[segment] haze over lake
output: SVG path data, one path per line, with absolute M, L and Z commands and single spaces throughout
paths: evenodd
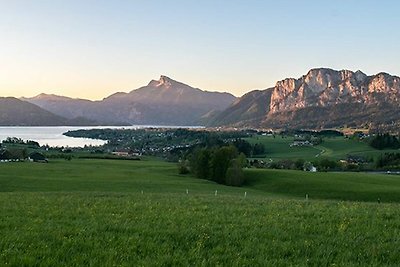
M 32 140 L 37 142 L 41 145 L 72 147 L 83 147 L 86 145 L 91 145 L 95 146 L 102 145 L 106 142 L 102 140 L 87 139 L 85 138 L 73 138 L 63 135 L 63 133 L 73 130 L 95 128 L 93 127 L 0 127 L 0 141 L 4 140 L 8 137 L 15 137 L 23 139 L 24 141 L 28 140 Z
M 170 126 L 148 125 L 135 125 L 133 126 L 128 126 L 124 127 L 116 126 L 94 126 L 78 127 L 80 126 L 73 127 L 69 126 L 55 127 L 11 127 L 13 126 L 0 127 L 0 142 L 4 140 L 8 137 L 15 137 L 20 138 L 25 141 L 30 140 L 36 141 L 41 145 L 48 145 L 54 147 L 62 147 L 60 146 L 69 147 L 75 147 L 94 146 L 98 146 L 102 145 L 107 142 L 103 140 L 99 140 L 84 138 L 78 138 L 70 137 L 63 135 L 63 133 L 76 130 L 83 129 L 103 129 L 107 128 L 112 129 L 128 129 L 151 128 L 182 128 L 182 126 Z M 200 128 L 197 126 L 184 126 L 184 128 Z

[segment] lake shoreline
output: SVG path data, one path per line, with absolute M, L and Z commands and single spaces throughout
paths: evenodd
M 112 126 L 107 126 L 0 126 L 0 142 L 4 140 L 8 137 L 14 137 L 19 138 L 25 141 L 30 140 L 38 142 L 41 146 L 60 147 L 74 147 L 97 146 L 103 146 L 107 141 L 98 139 L 84 138 L 71 137 L 64 135 L 69 131 L 95 129 L 128 129 L 159 128 L 168 128 L 172 129 L 183 128 L 191 128 L 189 129 L 203 128 L 203 126 L 174 126 L 152 125 L 142 125 L 120 126 Z

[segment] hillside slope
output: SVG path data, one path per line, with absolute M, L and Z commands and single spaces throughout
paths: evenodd
M 269 111 L 270 100 L 273 88 L 262 90 L 255 90 L 248 93 L 244 95 L 238 99 L 230 106 L 226 109 L 217 115 L 209 122 L 208 126 L 220 126 L 224 125 L 237 126 L 247 126 L 245 125 L 259 126 L 261 122 Z

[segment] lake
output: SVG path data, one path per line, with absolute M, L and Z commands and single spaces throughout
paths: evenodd
M 57 127 L 0 127 L 0 141 L 4 140 L 8 137 L 15 137 L 23 139 L 24 141 L 28 140 L 32 140 L 37 142 L 41 145 L 48 145 L 54 147 L 58 146 L 59 147 L 63 146 L 66 147 L 84 147 L 85 145 L 90 146 L 97 146 L 102 145 L 106 143 L 106 141 L 102 140 L 89 139 L 85 138 L 76 138 L 64 136 L 63 133 L 70 131 L 81 129 L 103 129 L 107 128 L 116 129 L 129 129 L 150 128 L 148 127 L 157 128 L 182 128 L 182 126 L 163 126 L 141 125 L 137 125 L 133 126 L 122 127 L 110 126 L 104 126 L 70 127 L 69 126 Z M 200 127 L 194 126 L 184 126 L 184 128 L 198 128 Z

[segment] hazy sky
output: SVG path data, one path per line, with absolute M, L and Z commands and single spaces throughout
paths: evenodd
M 130 91 L 148 83 L 152 79 L 157 79 L 162 74 L 196 87 L 216 91 L 228 91 L 238 96 L 251 90 L 271 87 L 278 80 L 288 77 L 298 77 L 315 67 L 327 67 L 338 69 L 364 70 L 368 75 L 383 71 L 400 76 L 400 1 L 342 0 L 323 1 L 305 0 L 240 0 L 174 0 L 168 1 L 136 0 L 0 0 L 0 96 L 31 96 L 44 92 L 84 98 L 99 99 L 117 91 Z

